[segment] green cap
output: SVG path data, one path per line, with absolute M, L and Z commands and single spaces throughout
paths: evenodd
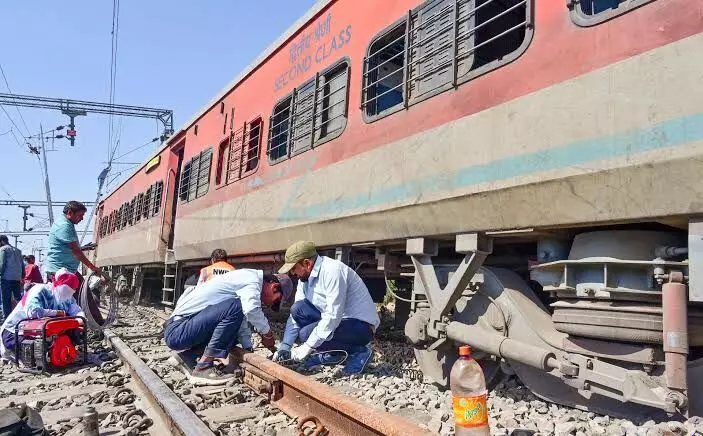
M 304 259 L 307 259 L 317 255 L 316 247 L 314 243 L 310 241 L 297 241 L 288 247 L 285 253 L 285 264 L 277 271 L 281 274 L 286 274 L 294 267 L 296 263 Z

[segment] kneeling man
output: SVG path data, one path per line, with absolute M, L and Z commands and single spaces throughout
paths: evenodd
M 282 343 L 274 356 L 274 360 L 284 361 L 290 358 L 297 361 L 304 361 L 307 368 L 321 364 L 335 364 L 342 360 L 336 353 L 324 353 L 325 351 L 344 350 L 348 355 L 343 372 L 348 375 L 361 373 L 365 368 L 372 354 L 369 344 L 372 340 L 380 321 L 375 305 L 365 284 L 356 272 L 342 262 L 325 256 L 318 256 L 314 242 L 298 241 L 286 250 L 284 266 L 278 270 L 280 274 L 290 273 L 299 278 L 296 295 L 286 327 Z M 290 351 L 297 338 L 304 344 Z M 318 352 L 311 356 L 313 350 Z
M 188 289 L 179 299 L 173 313 L 164 326 L 164 339 L 169 348 L 176 350 L 190 350 L 204 347 L 204 351 L 191 374 L 191 381 L 212 385 L 224 383 L 234 375 L 221 373 L 214 365 L 214 359 L 224 359 L 236 344 L 238 339 L 238 331 L 245 317 L 254 327 L 261 337 L 262 344 L 270 349 L 274 347 L 275 340 L 267 319 L 262 310 L 261 304 L 270 305 L 274 311 L 280 310 L 280 304 L 293 293 L 293 284 L 287 275 L 264 275 L 262 270 L 240 269 L 217 276 L 202 284 Z

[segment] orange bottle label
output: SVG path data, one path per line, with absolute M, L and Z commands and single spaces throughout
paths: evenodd
M 486 394 L 472 397 L 453 397 L 453 406 L 455 421 L 455 425 L 468 428 L 475 428 L 488 425 L 488 417 L 486 399 Z

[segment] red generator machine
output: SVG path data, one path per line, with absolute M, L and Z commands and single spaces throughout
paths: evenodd
M 87 363 L 87 337 L 86 320 L 82 317 L 60 317 L 56 318 L 26 319 L 21 321 L 17 325 L 15 332 L 15 359 L 20 371 L 34 373 L 48 372 L 52 370 L 62 369 L 76 363 L 78 356 L 77 348 L 82 346 L 82 355 L 81 364 Z

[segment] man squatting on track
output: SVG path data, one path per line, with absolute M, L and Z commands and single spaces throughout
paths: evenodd
M 203 354 L 198 360 L 190 376 L 191 381 L 212 385 L 225 383 L 234 374 L 224 374 L 214 366 L 215 359 L 224 359 L 239 340 L 237 333 L 245 319 L 252 324 L 261 337 L 262 344 L 271 350 L 275 344 L 275 338 L 261 307 L 262 303 L 271 306 L 272 310 L 279 311 L 282 301 L 289 298 L 293 291 L 293 283 L 287 275 L 264 275 L 262 270 L 246 269 L 239 269 L 215 277 L 200 285 L 191 288 L 181 296 L 171 316 L 164 325 L 164 340 L 171 350 L 196 350 L 204 346 Z M 181 353 L 179 359 L 188 358 Z
M 375 305 L 365 284 L 356 272 L 344 263 L 328 257 L 318 255 L 315 244 L 309 241 L 299 241 L 289 246 L 285 254 L 285 264 L 279 269 L 279 273 L 284 274 L 290 273 L 299 279 L 296 295 L 286 326 L 282 343 L 272 359 L 279 361 L 305 361 L 305 369 L 324 364 L 338 364 L 347 357 L 343 371 L 344 375 L 357 374 L 363 372 L 372 354 L 369 344 L 372 340 L 380 321 Z M 297 338 L 304 344 L 290 351 Z M 342 350 L 347 353 L 335 353 L 334 350 Z M 315 349 L 318 353 L 312 354 Z

